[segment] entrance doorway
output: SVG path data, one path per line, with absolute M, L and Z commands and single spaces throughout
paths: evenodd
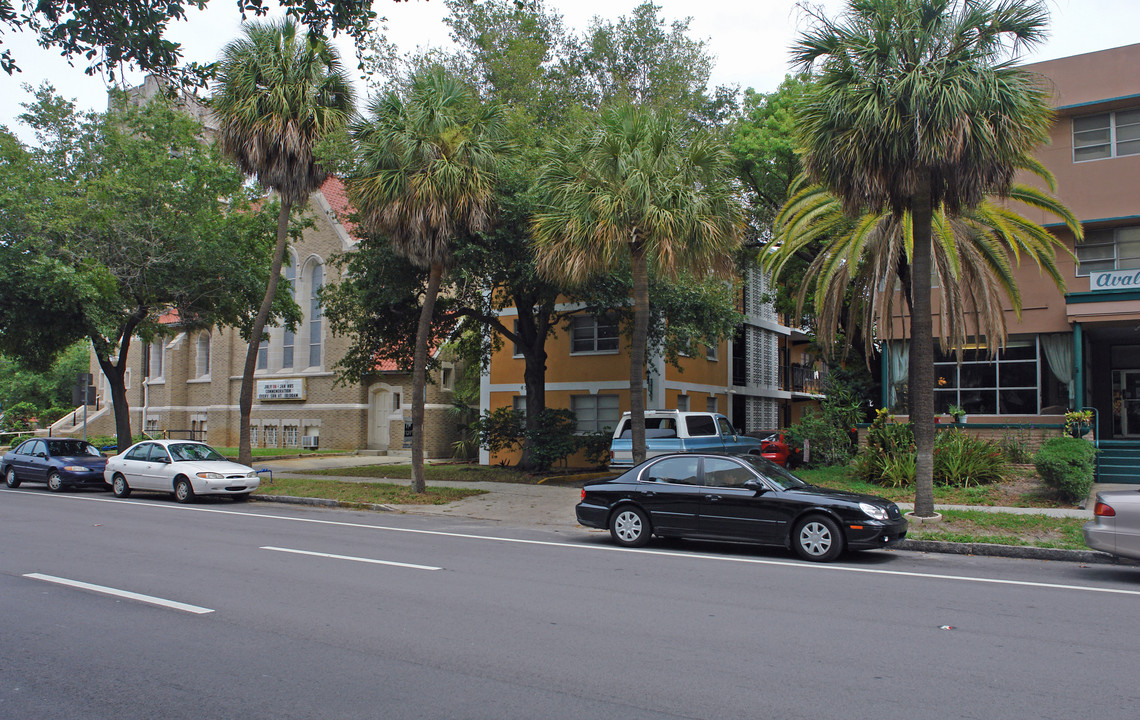
M 1124 437 L 1140 438 L 1140 369 L 1122 369 L 1113 371 L 1112 401 L 1113 421 L 1115 434 Z

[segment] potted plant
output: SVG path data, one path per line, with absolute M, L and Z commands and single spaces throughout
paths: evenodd
M 1065 413 L 1065 433 L 1070 436 L 1076 438 L 1082 437 L 1090 431 L 1092 427 L 1093 417 L 1093 410 L 1084 410 L 1082 411 L 1071 411 Z
M 951 404 L 946 412 L 951 416 L 953 422 L 958 423 L 966 422 L 967 417 L 966 413 L 962 407 L 955 404 Z

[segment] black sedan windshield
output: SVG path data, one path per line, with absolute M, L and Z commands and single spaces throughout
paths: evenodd
M 766 478 L 781 490 L 785 490 L 806 486 L 807 484 L 787 470 L 764 458 L 753 455 L 744 455 L 739 458 L 752 465 L 755 470 Z

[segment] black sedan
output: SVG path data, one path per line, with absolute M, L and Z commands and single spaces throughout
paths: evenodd
M 105 489 L 109 488 L 103 477 L 107 459 L 91 444 L 79 439 L 46 437 L 29 439 L 3 455 L 0 461 L 0 472 L 9 488 L 18 488 L 23 481 L 46 483 L 49 489 L 57 492 L 69 486 L 84 486 Z
M 580 525 L 609 529 L 615 543 L 628 547 L 644 546 L 653 534 L 659 537 L 741 541 L 793 548 L 805 560 L 832 561 L 845 549 L 856 550 L 885 547 L 905 538 L 908 526 L 897 505 L 880 497 L 850 493 L 809 485 L 786 470 L 760 457 L 693 454 L 673 454 L 654 457 L 615 478 L 585 485 L 576 512 Z

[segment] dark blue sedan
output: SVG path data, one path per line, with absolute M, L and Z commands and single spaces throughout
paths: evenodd
M 51 491 L 57 492 L 67 487 L 90 487 L 108 489 L 103 477 L 107 459 L 91 444 L 78 439 L 46 437 L 29 439 L 5 454 L 0 461 L 0 471 L 8 488 L 18 488 L 22 482 L 45 483 Z

